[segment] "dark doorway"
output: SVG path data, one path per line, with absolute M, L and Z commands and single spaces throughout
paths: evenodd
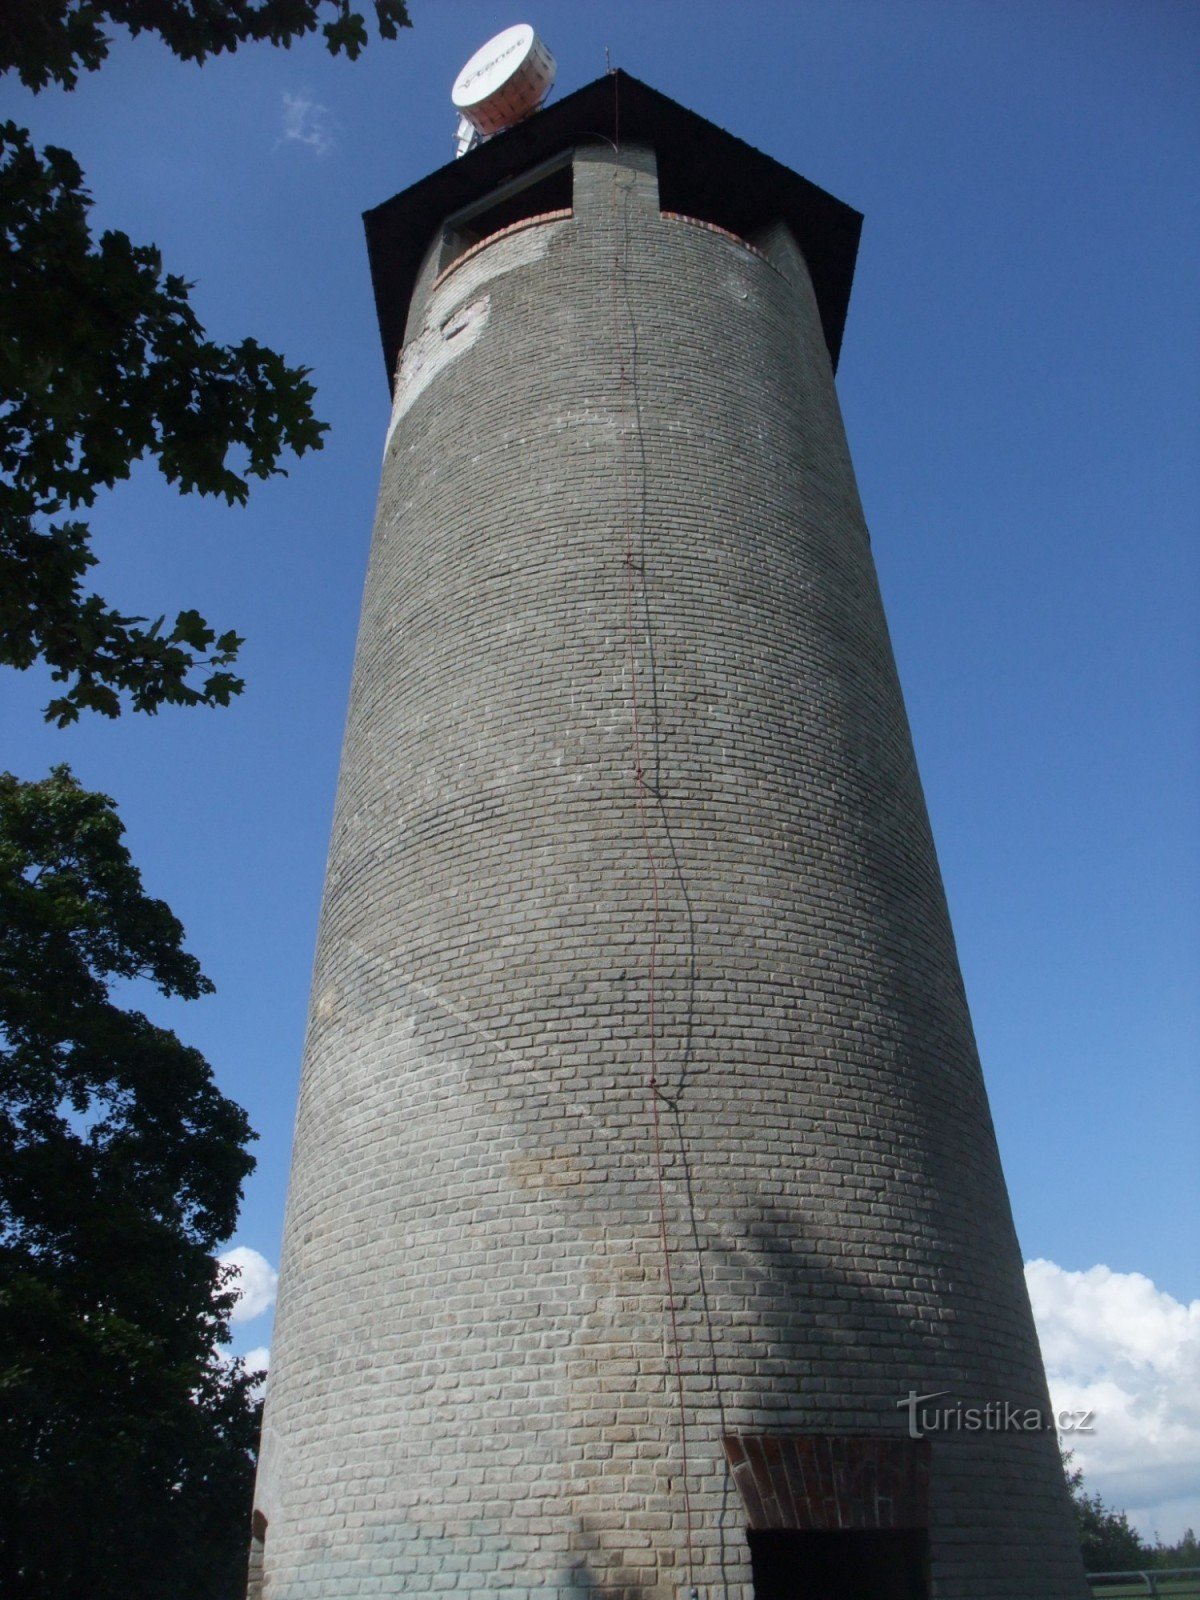
M 755 1600 L 929 1600 L 927 1535 L 924 1530 L 873 1530 L 751 1531 L 748 1536 L 751 1549 Z

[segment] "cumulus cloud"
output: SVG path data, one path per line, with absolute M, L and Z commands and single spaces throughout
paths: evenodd
M 261 1315 L 275 1303 L 278 1274 L 260 1253 L 248 1247 L 237 1247 L 223 1254 L 219 1259 L 222 1265 L 237 1267 L 239 1276 L 235 1284 L 239 1297 L 230 1316 L 233 1323 L 247 1322 Z
M 269 1367 L 269 1347 L 261 1346 L 246 1352 L 243 1358 L 246 1372 L 251 1373 L 257 1372 L 262 1375 L 258 1383 L 254 1384 L 252 1392 L 259 1397 L 265 1389 L 267 1371 Z
M 1116 1509 L 1123 1509 L 1144 1534 L 1173 1542 L 1189 1526 L 1200 1527 L 1200 1299 L 1183 1305 L 1142 1274 L 1114 1272 L 1101 1264 L 1084 1271 L 1068 1271 L 1044 1259 L 1026 1265 L 1026 1277 L 1045 1362 L 1054 1411 L 1093 1411 L 1093 1431 L 1064 1437 L 1085 1475 L 1085 1487 Z
M 329 109 L 302 92 L 295 94 L 284 92 L 282 96 L 283 116 L 282 130 L 277 145 L 293 142 L 307 146 L 320 156 L 328 154 L 336 143 L 338 124 Z

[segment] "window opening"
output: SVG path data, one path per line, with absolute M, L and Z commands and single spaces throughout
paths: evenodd
M 556 159 L 549 169 L 543 166 L 448 219 L 445 225 L 440 270 L 444 270 L 476 245 L 519 222 L 533 220 L 547 213 L 570 211 L 573 206 L 573 171 L 570 156 Z
M 737 181 L 735 174 L 695 161 L 688 150 L 664 146 L 656 151 L 660 207 L 663 214 L 687 221 L 707 224 L 768 256 L 759 240 L 779 219 L 778 208 L 756 188 Z

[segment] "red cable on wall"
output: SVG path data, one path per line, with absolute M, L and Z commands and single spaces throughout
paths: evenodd
M 657 1070 L 657 993 L 660 904 L 659 870 L 651 833 L 638 692 L 638 656 L 635 620 L 635 573 L 638 569 L 634 539 L 634 522 L 628 453 L 622 428 L 618 422 L 618 445 L 621 463 L 625 533 L 624 544 L 625 598 L 633 767 L 638 816 L 650 885 L 650 931 L 647 978 L 648 1082 L 657 1190 L 660 1241 L 677 1393 L 689 1588 L 694 1592 L 693 1526 L 690 1498 L 687 1425 L 677 1308 L 673 1279 L 665 1191 L 663 1151 Z M 613 339 L 618 365 L 618 382 L 621 393 L 631 395 L 635 428 L 640 432 L 635 373 L 631 371 L 620 329 L 619 286 L 628 266 L 619 252 L 613 256 Z M 626 257 L 628 241 L 628 210 L 625 214 Z M 642 577 L 644 598 L 645 575 L 643 566 Z

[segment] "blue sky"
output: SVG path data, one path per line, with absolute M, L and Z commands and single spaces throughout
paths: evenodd
M 789 0 L 733 5 L 543 1 L 524 13 L 470 0 L 415 0 L 413 30 L 348 65 L 312 44 L 182 65 L 152 40 L 118 41 L 108 64 L 71 94 L 4 88 L 4 111 L 80 157 L 95 194 L 95 221 L 161 247 L 168 267 L 195 281 L 194 305 L 214 338 L 254 336 L 313 368 L 330 442 L 237 510 L 179 498 L 143 471 L 96 508 L 100 591 L 125 610 L 153 615 L 190 605 L 245 635 L 246 695 L 231 709 L 47 730 L 38 717 L 50 689 L 35 673 L 0 678 L 3 764 L 30 778 L 60 760 L 117 799 L 148 887 L 175 908 L 219 992 L 213 1000 L 154 1010 L 204 1051 L 261 1134 L 236 1243 L 276 1261 L 315 923 L 388 398 L 359 215 L 452 156 L 451 82 L 466 56 L 501 26 L 531 20 L 556 54 L 563 93 L 617 64 L 829 189 L 867 216 L 839 379 L 1022 1245 L 1038 1268 L 1033 1292 L 1056 1393 L 1106 1394 L 1110 1429 L 1079 1448 L 1091 1481 L 1168 1538 L 1200 1519 L 1200 1411 L 1200 1269 L 1196 1148 L 1200 851 L 1197 637 L 1200 377 L 1200 9 L 1188 0 Z M 238 1325 L 239 1349 L 269 1342 L 267 1311 Z

